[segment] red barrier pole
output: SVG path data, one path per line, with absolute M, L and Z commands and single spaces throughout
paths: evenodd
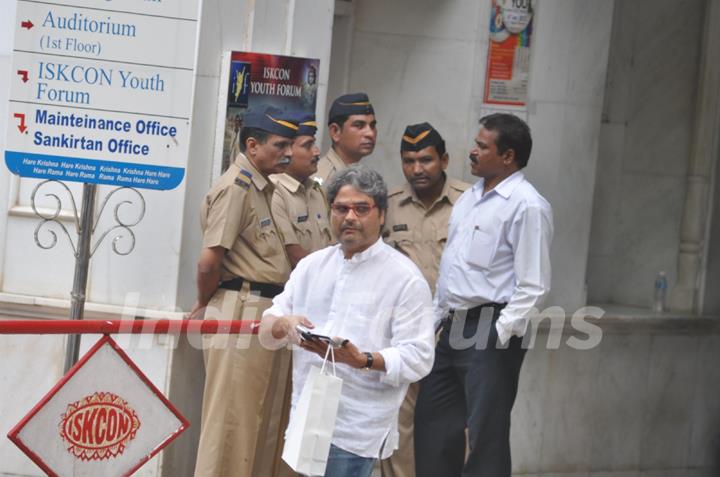
M 245 320 L 177 320 L 161 319 L 159 320 L 0 320 L 0 334 L 257 334 L 260 322 Z

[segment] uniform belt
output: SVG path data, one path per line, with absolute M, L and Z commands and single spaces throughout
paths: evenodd
M 284 288 L 282 285 L 270 284 L 265 283 L 249 282 L 251 292 L 258 292 L 260 296 L 271 299 L 282 292 Z M 245 280 L 241 276 L 234 279 L 221 282 L 219 288 L 237 291 L 240 291 Z
M 466 319 L 476 319 L 480 317 L 483 308 L 493 308 L 494 310 L 493 317 L 496 317 L 499 313 L 508 303 L 496 303 L 492 302 L 490 303 L 486 303 L 466 310 L 456 309 L 449 309 L 446 315 L 446 319 L 451 320 L 457 315 L 464 311 L 466 312 L 465 315 Z

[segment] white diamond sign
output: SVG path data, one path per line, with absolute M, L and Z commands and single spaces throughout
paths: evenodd
M 109 336 L 104 336 L 7 435 L 14 443 L 50 476 L 97 477 L 129 476 L 172 441 L 189 426 L 188 422 L 149 380 Z

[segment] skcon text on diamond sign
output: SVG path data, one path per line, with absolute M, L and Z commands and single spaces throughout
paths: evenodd
M 49 476 L 98 477 L 122 477 L 131 475 L 177 437 L 189 426 L 188 422 L 137 367 L 110 336 L 100 339 L 42 400 L 9 432 L 8 437 Z
M 21 176 L 162 190 L 173 189 L 183 181 L 187 161 L 198 23 L 199 0 L 42 0 L 19 0 L 17 5 L 5 163 L 12 172 Z

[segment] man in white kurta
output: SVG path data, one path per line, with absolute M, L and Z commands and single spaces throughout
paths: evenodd
M 278 339 L 277 346 L 290 342 L 302 345 L 293 352 L 293 391 L 291 421 L 299 395 L 311 366 L 322 364 L 325 346 L 317 342 L 300 341 L 295 330 L 297 323 L 313 328 L 313 332 L 334 337 L 336 342 L 345 342 L 344 346 L 336 349 L 337 375 L 344 381 L 326 475 L 344 475 L 355 477 L 370 475 L 374 459 L 389 457 L 397 446 L 397 416 L 409 383 L 417 381 L 430 372 L 434 356 L 434 337 L 431 293 L 422 274 L 412 261 L 383 242 L 380 233 L 387 205 L 387 190 L 379 174 L 365 166 L 353 166 L 335 176 L 328 186 L 328 199 L 331 205 L 331 223 L 340 243 L 311 254 L 299 262 L 281 294 L 274 299 L 273 306 L 264 313 L 260 339 Z M 337 461 L 355 461 L 356 467 L 336 467 Z

